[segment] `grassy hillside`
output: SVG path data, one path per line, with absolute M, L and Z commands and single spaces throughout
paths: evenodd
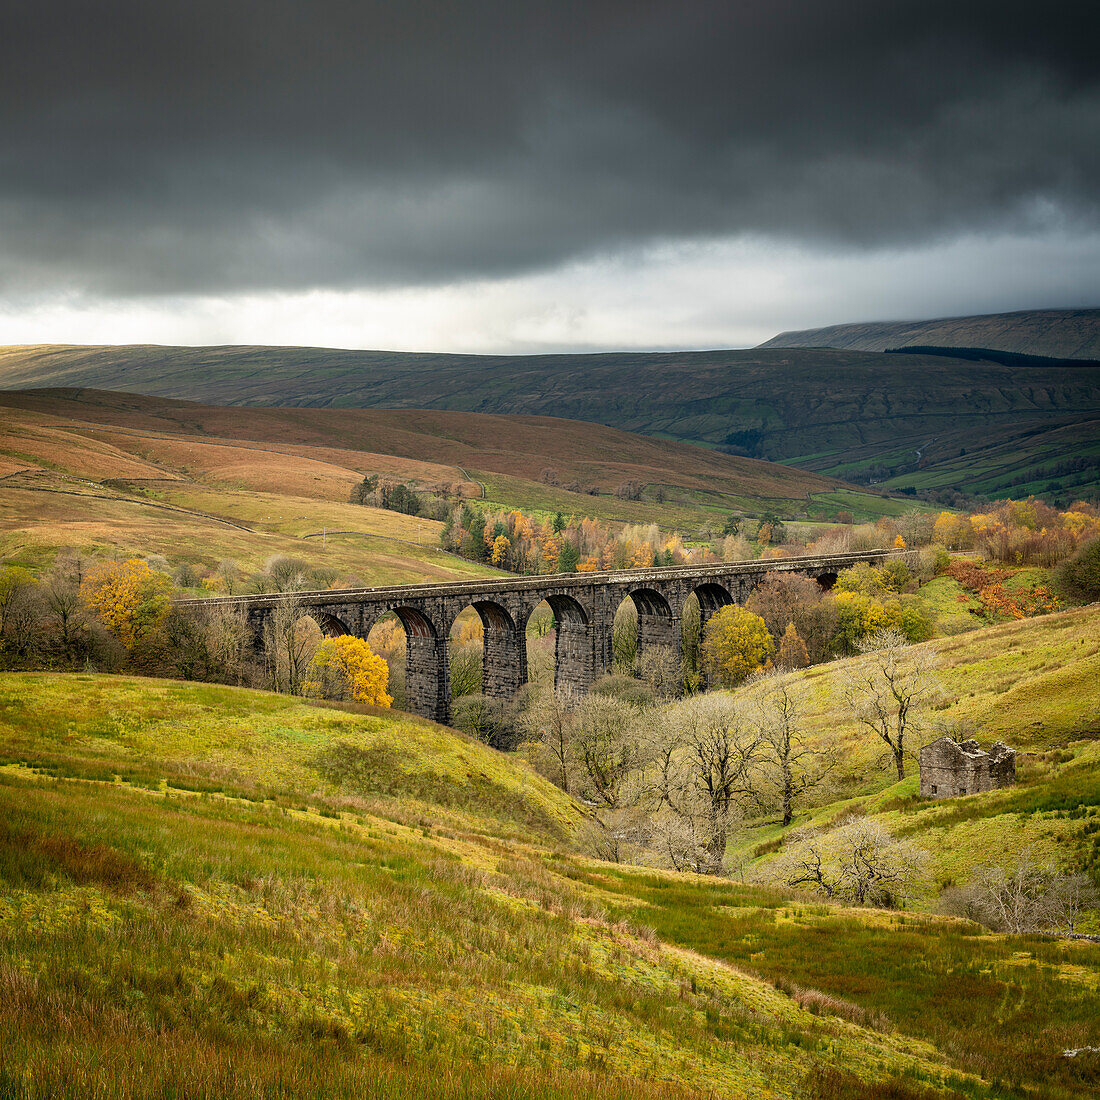
M 822 328 L 785 332 L 762 344 L 761 348 L 828 347 L 870 351 L 883 351 L 888 348 L 919 345 L 993 349 L 1059 358 L 1100 359 L 1100 309 L 1073 310 L 1032 310 L 921 321 L 874 322 L 836 325 Z
M 583 423 L 542 417 L 399 410 L 232 409 L 134 395 L 84 391 L 0 392 L 0 404 L 7 406 L 0 427 L 0 473 L 45 470 L 146 485 L 167 499 L 190 482 L 217 489 L 248 489 L 345 503 L 351 488 L 368 473 L 491 500 L 493 504 L 636 523 L 653 521 L 688 529 L 730 513 L 830 516 L 844 510 L 869 518 L 902 510 L 905 503 L 847 488 L 829 477 Z M 641 486 L 641 500 L 620 499 L 615 490 L 628 481 Z
M 1039 479 L 1052 458 L 1041 434 L 1063 430 L 1069 434 L 1056 442 L 1058 461 L 1090 456 L 1082 449 L 1092 437 L 1080 427 L 1100 416 L 1100 369 L 1060 362 L 1024 367 L 930 355 L 895 355 L 836 348 L 502 357 L 281 348 L 45 347 L 0 348 L 0 387 L 88 386 L 199 400 L 223 405 L 414 409 L 559 417 L 592 422 L 661 438 L 718 447 L 835 476 L 850 476 L 883 465 L 886 486 L 902 486 L 905 475 L 935 475 L 964 450 L 970 461 L 942 469 L 942 486 L 969 489 L 967 471 L 990 443 L 1015 447 L 1016 474 Z M 1095 492 L 1100 485 L 1094 464 L 1047 480 L 1063 480 L 1066 493 Z
M 562 482 L 581 481 L 609 493 L 625 480 L 748 498 L 797 498 L 836 487 L 830 479 L 758 461 L 721 454 L 579 422 L 524 415 L 499 416 L 430 410 L 238 409 L 90 391 L 0 393 L 2 403 L 51 417 L 114 425 L 135 432 L 110 432 L 107 437 L 127 450 L 143 446 L 170 461 L 218 462 L 199 451 L 217 437 L 238 450 L 252 442 L 295 456 L 325 458 L 338 465 L 366 471 L 381 456 L 408 460 L 409 477 L 461 480 L 458 470 L 494 472 L 537 482 L 546 467 L 554 467 Z
M 958 489 L 988 499 L 1021 498 L 1033 494 L 1068 502 L 1076 496 L 1090 496 L 1095 490 L 1100 459 L 1100 419 L 1084 418 L 1069 424 L 1026 418 L 1008 425 L 989 425 L 983 439 L 977 442 L 970 427 L 948 427 L 920 441 L 900 440 L 892 448 L 879 444 L 858 445 L 840 457 L 834 453 L 817 456 L 806 461 L 805 466 L 862 482 L 869 478 L 893 491 Z
M 986 628 L 924 644 L 938 654 L 943 701 L 925 721 L 925 738 L 938 736 L 937 728 L 965 730 L 985 745 L 1001 739 L 1018 750 L 1018 786 L 998 792 L 928 803 L 916 799 L 919 788 L 916 760 L 909 761 L 907 778 L 899 783 L 883 758 L 885 746 L 849 718 L 844 697 L 854 666 L 866 658 L 846 659 L 806 670 L 795 677 L 806 700 L 806 724 L 818 744 L 838 748 L 842 761 L 833 779 L 795 825 L 822 824 L 853 810 L 875 814 L 891 829 L 914 838 L 931 853 L 937 883 L 964 882 L 976 865 L 997 861 L 1001 852 L 1028 848 L 1071 868 L 1100 872 L 1100 760 L 1100 607 L 1091 606 Z M 778 843 L 784 831 L 772 824 L 744 831 L 738 844 L 741 859 L 752 859 L 758 849 Z
M 51 476 L 0 483 L 0 549 L 6 562 L 40 570 L 49 565 L 60 550 L 133 556 L 162 555 L 174 565 L 184 561 L 210 570 L 221 560 L 234 560 L 246 573 L 258 570 L 273 556 L 284 555 L 303 560 L 311 567 L 335 570 L 340 578 L 365 586 L 498 575 L 497 571 L 443 552 L 437 545 L 441 524 L 376 509 L 342 507 L 293 496 L 222 491 L 202 493 L 193 486 L 180 487 L 180 504 L 206 506 L 208 515 L 171 504 L 175 494 L 163 488 L 150 497 Z
M 407 715 L 356 714 L 238 689 L 92 676 L 5 675 L 0 681 L 0 1090 L 10 1097 L 216 1095 L 429 1097 L 783 1097 L 915 1100 L 1086 1096 L 1098 1080 L 1094 1061 L 1061 1058 L 1061 1049 L 1100 1042 L 1100 987 L 1096 944 L 988 936 L 959 921 L 811 905 L 757 888 L 596 863 L 571 848 L 584 814 L 518 763 Z

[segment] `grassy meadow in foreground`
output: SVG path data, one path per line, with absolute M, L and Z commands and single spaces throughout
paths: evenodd
M 1033 937 L 1005 938 L 951 918 L 822 906 L 752 886 L 598 863 L 579 854 L 585 811 L 519 763 L 445 729 L 401 714 L 321 707 L 245 689 L 85 675 L 7 674 L 0 687 L 0 1096 L 288 1096 L 655 1097 L 1048 1098 L 1087 1096 L 1100 1080 L 1095 1060 L 1062 1058 L 1062 1049 L 1100 1044 L 1100 946 Z

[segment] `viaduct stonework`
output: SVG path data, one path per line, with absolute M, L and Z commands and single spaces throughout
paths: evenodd
M 406 688 L 409 709 L 441 723 L 450 720 L 449 636 L 454 619 L 469 605 L 477 611 L 484 625 L 483 693 L 510 698 L 527 682 L 526 624 L 533 610 L 545 599 L 556 619 L 555 684 L 582 691 L 612 667 L 612 626 L 619 605 L 629 596 L 637 609 L 639 652 L 648 646 L 667 646 L 679 652 L 682 615 L 686 601 L 694 594 L 700 604 L 701 626 L 724 605 L 741 604 L 768 573 L 800 573 L 816 579 L 825 589 L 832 586 L 839 571 L 859 563 L 881 564 L 895 552 L 871 551 L 846 554 L 642 569 L 367 588 L 180 600 L 181 609 L 197 612 L 221 606 L 239 606 L 246 614 L 259 652 L 263 651 L 266 623 L 280 604 L 291 598 L 328 635 L 351 634 L 365 639 L 376 620 L 393 611 L 403 624 L 407 639 Z

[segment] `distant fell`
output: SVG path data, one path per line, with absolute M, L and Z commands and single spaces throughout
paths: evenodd
M 969 333 L 957 357 L 944 353 L 950 336 L 921 333 L 918 341 L 936 352 L 903 354 L 834 347 L 539 355 L 462 355 L 291 347 L 31 346 L 0 348 L 0 389 L 92 388 L 195 401 L 220 406 L 426 410 L 547 417 L 586 422 L 792 466 L 883 490 L 955 492 L 994 498 L 1035 493 L 1066 501 L 1100 492 L 1100 369 L 1080 338 L 1073 344 L 1077 358 L 1058 358 L 1040 352 L 1013 352 L 1044 357 L 1021 364 L 990 361 L 993 333 Z M 904 347 L 904 338 L 892 332 L 889 347 Z
M 988 349 L 1065 359 L 1100 359 L 1100 308 L 1058 310 L 1033 310 L 917 321 L 890 321 L 842 324 L 819 328 L 784 332 L 761 344 L 759 348 L 832 348 L 871 351 L 914 345 Z

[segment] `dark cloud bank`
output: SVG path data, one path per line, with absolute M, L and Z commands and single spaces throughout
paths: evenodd
M 0 286 L 53 291 L 66 286 L 109 295 L 324 286 L 387 286 L 511 274 L 652 241 L 757 233 L 822 248 L 902 246 L 966 233 L 1098 227 L 1100 216 L 1100 84 L 1091 3 L 731 0 L 715 3 L 278 2 L 61 0 L 53 3 L 7 3 L 0 19 Z

